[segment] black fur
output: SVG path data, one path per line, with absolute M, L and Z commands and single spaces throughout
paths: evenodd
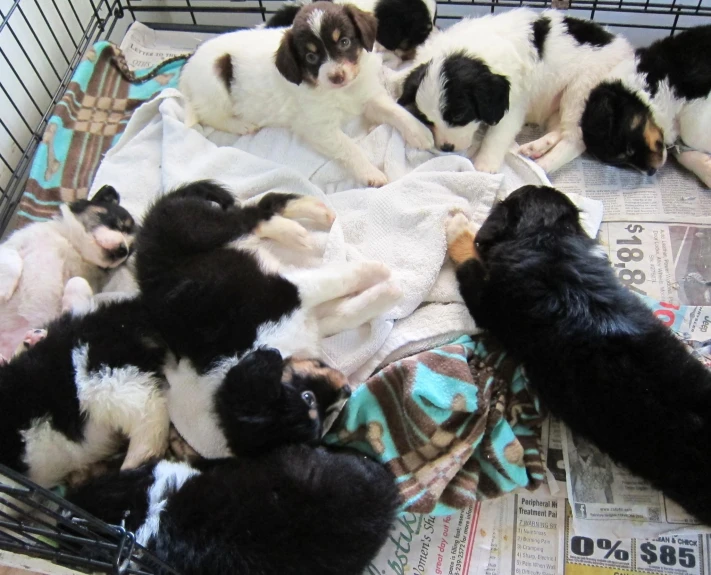
M 583 140 L 589 153 L 604 163 L 620 166 L 630 166 L 652 175 L 663 158 L 664 142 L 660 137 L 651 150 L 645 137 L 645 128 L 649 122 L 653 122 L 651 110 L 638 96 L 625 87 L 620 80 L 604 82 L 594 88 L 589 95 L 581 121 Z
M 510 83 L 506 77 L 492 73 L 488 66 L 479 59 L 461 53 L 447 56 L 441 71 L 444 87 L 441 104 L 442 117 L 451 126 L 464 126 L 476 120 L 492 125 L 497 124 L 509 108 Z
M 579 223 L 577 208 L 560 192 L 547 187 L 524 186 L 496 206 L 477 234 L 475 243 L 481 260 L 471 259 L 457 267 L 457 276 L 464 301 L 478 326 L 491 332 L 505 347 L 522 361 L 531 384 L 554 414 L 563 420 L 574 432 L 585 437 L 635 473 L 648 480 L 705 523 L 711 524 L 711 493 L 707 487 L 711 465 L 706 455 L 711 437 L 711 373 L 688 353 L 683 345 L 636 296 L 621 285 L 608 261 L 593 253 L 597 243 L 585 234 Z
M 428 119 L 426 115 L 421 112 L 418 107 L 416 101 L 417 92 L 422 81 L 430 66 L 430 62 L 420 65 L 413 69 L 408 75 L 403 85 L 403 91 L 401 96 L 398 101 L 398 104 L 406 108 L 416 118 L 425 125 L 429 127 L 433 126 L 433 122 Z
M 258 349 L 250 353 L 228 372 L 223 383 L 218 389 L 214 398 L 214 407 L 217 418 L 231 452 L 236 455 L 255 455 L 277 446 L 295 443 L 317 444 L 322 436 L 323 424 L 329 409 L 341 399 L 350 395 L 348 386 L 337 390 L 326 377 L 312 370 L 288 369 L 279 352 L 273 349 Z M 286 369 L 289 376 L 283 376 Z M 326 367 L 319 362 L 318 367 Z
M 551 24 L 549 17 L 541 16 L 534 22 L 532 27 L 533 35 L 533 43 L 537 51 L 539 58 L 543 58 L 545 43 L 547 36 L 550 31 Z
M 294 18 L 301 8 L 301 5 L 297 4 L 284 4 L 276 10 L 266 22 L 265 24 L 265 28 L 283 28 L 290 27 L 293 23 Z
M 44 339 L 0 368 L 0 462 L 22 472 L 28 470 L 22 459 L 24 448 L 22 432 L 30 427 L 32 421 L 38 418 L 48 417 L 52 427 L 72 441 L 80 442 L 83 437 L 87 415 L 80 412 L 71 350 L 83 344 L 88 344 L 88 370 L 95 370 L 102 366 L 111 367 L 135 366 L 144 372 L 159 374 L 166 354 L 157 335 L 149 324 L 148 311 L 139 300 L 102 305 L 93 313 L 79 318 L 66 313 L 47 326 L 48 334 Z
M 614 35 L 608 32 L 601 26 L 591 21 L 579 19 L 571 17 L 564 17 L 563 21 L 567 29 L 567 33 L 574 38 L 579 45 L 586 44 L 597 47 L 602 47 L 611 43 L 614 39 Z
M 298 308 L 300 304 L 297 287 L 283 277 L 264 273 L 254 255 L 227 247 L 228 243 L 251 233 L 260 222 L 267 220 L 287 201 L 297 196 L 270 193 L 258 205 L 242 208 L 235 205 L 233 195 L 213 182 L 204 181 L 189 184 L 160 198 L 147 213 L 137 239 L 136 272 L 141 292 L 152 311 L 155 322 L 171 350 L 179 356 L 189 358 L 200 373 L 206 372 L 217 358 L 247 351 L 255 340 L 258 327 L 266 322 L 275 321 Z
M 675 35 L 656 41 L 648 47 L 637 50 L 638 64 L 638 71 L 646 75 L 647 88 L 653 97 L 657 92 L 661 81 L 667 80 L 677 97 L 689 100 L 707 97 L 711 90 L 711 61 L 708 56 L 711 52 L 711 25 L 691 28 Z
M 158 531 L 148 542 L 148 547 L 179 572 L 188 575 L 360 575 L 386 541 L 399 501 L 392 475 L 381 465 L 359 454 L 291 445 L 253 459 L 245 458 L 216 461 L 204 465 L 201 473 L 189 479 L 178 489 L 169 488 Z M 103 478 L 68 494 L 68 499 L 100 518 L 112 522 L 126 510 L 130 519 L 145 516 L 148 480 L 155 466 L 146 466 L 131 475 Z

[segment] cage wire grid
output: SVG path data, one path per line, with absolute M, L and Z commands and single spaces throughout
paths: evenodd
M 131 22 L 140 21 L 156 29 L 221 31 L 251 26 L 263 21 L 281 5 L 281 0 L 65 0 L 0 0 L 0 235 L 6 230 L 19 203 L 33 157 L 41 142 L 48 119 L 88 48 L 99 39 L 118 42 Z M 0 549 L 44 559 L 75 569 L 111 573 L 176 573 L 140 547 L 132 534 L 119 526 L 109 526 L 5 467 L 0 466 Z M 711 23 L 711 0 L 659 2 L 648 0 L 438 0 L 437 5 L 437 24 L 444 27 L 465 16 L 492 13 L 518 7 L 566 9 L 571 15 L 591 19 L 612 27 L 658 31 L 658 37 L 697 25 Z

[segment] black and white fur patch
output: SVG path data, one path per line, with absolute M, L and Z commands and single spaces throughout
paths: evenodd
M 707 186 L 711 186 L 711 133 L 708 129 L 711 118 L 711 63 L 706 55 L 711 48 L 711 26 L 700 26 L 657 41 L 648 47 L 637 50 L 636 54 L 617 66 L 590 94 L 581 124 L 584 139 L 589 150 L 595 157 L 608 164 L 630 166 L 651 175 L 664 165 L 667 156 L 666 149 L 678 144 L 691 149 L 678 154 L 679 161 L 698 176 Z
M 169 427 L 168 413 L 161 371 L 165 356 L 165 349 L 149 322 L 149 311 L 138 299 L 99 306 L 97 310 L 86 315 L 65 314 L 48 325 L 47 337 L 0 368 L 0 462 L 26 474 L 33 481 L 44 487 L 55 486 L 73 472 L 78 473 L 118 452 L 127 437 L 129 444 L 123 467 L 130 468 L 163 454 L 167 446 Z
M 399 498 L 392 475 L 384 467 L 358 453 L 290 445 L 256 457 L 203 462 L 194 466 L 164 461 L 135 470 L 101 478 L 68 494 L 67 499 L 110 524 L 125 524 L 126 528 L 137 533 L 137 541 L 184 575 L 230 574 L 253 575 L 307 573 L 311 575 L 361 575 L 384 543 L 394 520 Z

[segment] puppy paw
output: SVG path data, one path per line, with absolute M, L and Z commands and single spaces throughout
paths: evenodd
M 475 243 L 476 230 L 472 222 L 462 213 L 456 213 L 447 223 L 446 231 L 448 256 L 458 265 L 470 259 L 478 259 L 478 254 L 476 250 Z
M 368 187 L 376 188 L 380 188 L 388 183 L 388 179 L 386 175 L 382 172 L 373 166 L 372 165 L 369 169 L 362 171 L 359 177 L 360 180 L 368 185 Z
M 418 149 L 427 150 L 434 148 L 434 139 L 431 131 L 417 120 L 402 134 L 408 146 Z
M 551 132 L 532 142 L 519 146 L 518 153 L 531 159 L 538 159 L 552 149 L 561 139 L 562 135 L 558 131 L 554 132 Z
M 21 343 L 15 351 L 15 356 L 29 349 L 35 345 L 40 341 L 46 338 L 47 334 L 47 329 L 34 329 L 26 332 Z
M 383 282 L 389 279 L 391 275 L 391 272 L 388 266 L 381 262 L 375 261 L 365 261 L 357 264 L 356 272 L 358 276 L 356 291 L 361 291 L 379 283 Z
M 497 159 L 492 158 L 484 156 L 478 156 L 474 162 L 474 166 L 477 172 L 495 174 L 499 173 L 501 165 L 501 161 Z
M 93 295 L 93 291 L 86 279 L 77 276 L 69 279 L 65 286 L 62 301 L 62 313 L 71 312 L 74 314 L 81 314 L 88 313 L 91 308 Z
M 326 204 L 314 197 L 305 196 L 289 201 L 286 205 L 282 212 L 282 216 L 289 219 L 304 219 L 309 220 L 316 224 L 321 228 L 326 229 L 330 229 L 336 217 L 336 215 Z
M 277 242 L 281 243 L 304 250 L 310 250 L 312 247 L 311 237 L 307 229 L 300 224 L 283 216 L 275 215 L 268 220 L 259 224 L 255 230 L 255 235 L 262 239 L 271 239 Z

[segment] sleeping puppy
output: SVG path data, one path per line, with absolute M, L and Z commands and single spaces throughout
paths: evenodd
M 679 146 L 678 158 L 681 164 L 698 176 L 706 186 L 711 187 L 711 96 L 711 63 L 707 55 L 711 49 L 711 25 L 693 28 L 655 42 L 647 48 L 637 50 L 636 54 L 617 66 L 608 77 L 593 90 L 588 98 L 581 124 L 585 144 L 592 155 L 606 164 L 633 167 L 652 176 L 666 161 L 668 147 Z
M 595 240 L 587 236 L 580 225 L 578 209 L 565 195 L 549 187 L 524 186 L 495 207 L 476 235 L 464 215 L 456 215 L 448 225 L 448 252 L 455 263 L 460 292 L 478 327 L 488 330 L 523 363 L 529 382 L 554 414 L 565 422 L 575 433 L 586 437 L 611 457 L 664 492 L 704 523 L 711 524 L 711 498 L 707 479 L 711 466 L 706 456 L 711 430 L 711 373 L 689 354 L 682 342 L 660 322 L 637 296 L 623 287 Z
M 253 458 L 226 459 L 189 465 L 164 461 L 135 470 L 101 478 L 67 494 L 68 500 L 110 524 L 121 525 L 136 534 L 136 541 L 183 575 L 361 575 L 385 542 L 400 501 L 393 477 L 383 465 L 353 452 L 294 445 L 281 447 Z
M 432 137 L 428 130 L 395 103 L 388 93 L 381 78 L 381 59 L 371 53 L 375 40 L 377 23 L 374 17 L 351 5 L 337 5 L 330 2 L 317 2 L 303 7 L 298 13 L 291 28 L 245 30 L 219 36 L 204 43 L 187 62 L 180 77 L 180 88 L 187 100 L 186 125 L 203 124 L 239 135 L 255 132 L 264 127 L 277 126 L 289 128 L 321 154 L 339 161 L 361 182 L 378 188 L 388 182 L 386 176 L 370 162 L 365 153 L 341 128 L 346 120 L 362 114 L 372 124 L 388 123 L 398 129 L 410 146 L 425 149 L 432 147 Z
M 99 291 L 110 277 L 109 271 L 125 262 L 131 252 L 135 231 L 134 220 L 126 210 L 119 205 L 119 194 L 110 186 L 104 186 L 89 200 L 79 200 L 60 207 L 61 214 L 53 221 L 31 224 L 13 233 L 0 247 L 0 356 L 9 359 L 24 340 L 32 340 L 32 332 L 58 316 L 63 308 L 62 302 L 69 278 L 78 277 L 86 279 L 93 291 Z M 67 292 L 66 297 L 71 298 L 72 294 Z
M 436 2 L 432 0 L 334 0 L 338 4 L 351 4 L 364 11 L 374 15 L 377 21 L 376 41 L 384 49 L 394 53 L 397 57 L 404 61 L 408 61 L 414 58 L 417 48 L 425 42 L 434 28 L 436 17 Z M 292 25 L 295 17 L 303 4 L 292 4 L 288 3 L 283 5 L 268 19 L 264 27 L 269 28 L 287 27 Z
M 395 83 L 402 86 L 399 102 L 433 130 L 436 148 L 446 152 L 466 151 L 478 171 L 493 173 L 499 172 L 505 156 L 525 122 L 548 123 L 551 133 L 530 147 L 529 155 L 547 155 L 539 163 L 551 172 L 584 151 L 579 125 L 586 95 L 599 80 L 626 56 L 633 52 L 626 41 L 607 32 L 596 24 L 565 16 L 555 9 L 537 13 L 527 9 L 516 9 L 505 13 L 460 21 L 440 34 L 434 35 L 418 52 L 414 67 L 396 77 Z M 480 128 L 487 129 L 482 140 L 478 133 Z
M 278 351 L 272 362 L 281 366 L 282 359 L 312 359 L 321 356 L 321 338 L 357 327 L 386 312 L 402 296 L 398 287 L 389 280 L 390 271 L 382 263 L 369 261 L 327 265 L 312 269 L 285 268 L 259 244 L 267 239 L 295 247 L 309 247 L 309 232 L 294 219 L 309 220 L 323 227 L 331 226 L 334 216 L 326 206 L 314 198 L 275 193 L 267 194 L 255 205 L 236 207 L 233 195 L 213 182 L 205 181 L 186 185 L 162 197 L 147 212 L 137 241 L 136 266 L 138 284 L 161 334 L 177 360 L 166 365 L 165 373 L 170 385 L 168 396 L 171 419 L 179 432 L 200 454 L 218 457 L 234 454 L 234 447 L 221 437 L 220 423 L 213 419 L 201 425 L 195 422 L 196 404 L 210 411 L 218 393 L 244 378 L 244 370 L 268 373 L 266 365 L 254 367 L 249 359 L 265 355 L 257 350 L 267 347 Z M 339 389 L 344 386 L 322 365 L 312 368 Z
M 0 368 L 0 463 L 24 473 L 34 482 L 44 487 L 53 487 L 73 474 L 82 474 L 95 464 L 119 452 L 123 446 L 123 438 L 128 438 L 128 451 L 123 463 L 125 469 L 136 467 L 149 459 L 162 455 L 167 447 L 169 421 L 162 374 L 166 351 L 149 322 L 149 311 L 138 299 L 102 306 L 90 314 L 66 313 L 49 324 L 45 337 Z

